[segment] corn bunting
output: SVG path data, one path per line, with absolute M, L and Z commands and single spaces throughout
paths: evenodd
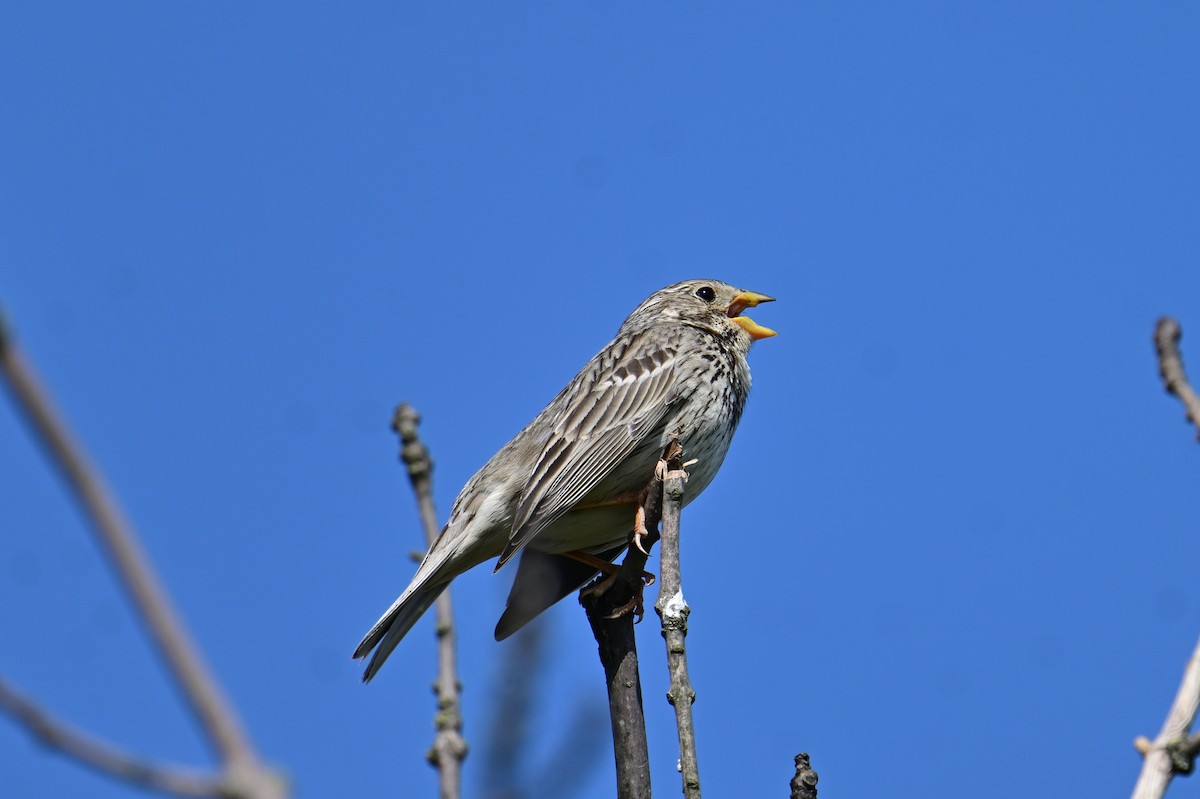
M 373 652 L 363 678 L 370 680 L 406 633 L 457 575 L 498 555 L 497 570 L 518 553 L 522 553 L 506 608 L 494 632 L 497 641 L 505 638 L 597 573 L 596 561 L 612 561 L 630 543 L 640 495 L 671 435 L 679 435 L 689 458 L 695 459 L 682 503 L 687 504 L 706 488 L 720 467 L 741 416 L 751 384 L 746 356 L 753 341 L 776 334 L 741 315 L 743 310 L 773 298 L 713 280 L 689 280 L 666 287 L 642 302 L 621 326 L 616 335 L 542 411 L 469 480 L 454 503 L 449 520 L 408 587 L 366 635 L 353 654 L 357 660 Z

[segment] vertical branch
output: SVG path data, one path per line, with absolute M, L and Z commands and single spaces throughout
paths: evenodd
M 683 785 L 683 795 L 689 799 L 697 799 L 701 796 L 692 708 L 695 698 L 688 674 L 685 641 L 687 633 L 687 621 L 690 611 L 682 593 L 679 548 L 680 514 L 686 474 L 680 462 L 680 452 L 667 461 L 663 488 L 661 548 L 660 553 L 662 564 L 661 586 L 655 608 L 660 617 L 663 637 L 666 645 L 670 684 L 667 696 L 675 710 L 680 748 L 680 768 Z
M 790 784 L 791 791 L 789 799 L 817 799 L 817 786 L 818 776 L 816 771 L 812 768 L 809 755 L 805 752 L 795 755 L 796 772 Z
M 461 795 L 461 771 L 468 749 L 462 734 L 462 721 L 460 697 L 461 685 L 457 677 L 455 633 L 453 623 L 453 610 L 450 591 L 446 588 L 436 600 L 436 632 L 438 643 L 438 672 L 434 687 L 437 699 L 436 730 L 435 741 L 426 758 L 439 770 L 441 799 L 458 799 Z M 410 481 L 416 497 L 428 547 L 432 547 L 439 533 L 439 529 L 432 491 L 432 477 L 433 463 L 427 448 L 419 438 L 420 415 L 408 404 L 402 402 L 394 411 L 392 428 L 401 439 L 401 460 L 405 463 Z
M 603 612 L 594 610 L 589 601 L 585 600 L 588 618 L 598 645 L 599 654 L 605 673 L 614 746 L 617 776 L 617 799 L 647 799 L 651 796 L 649 761 L 642 696 L 632 615 L 626 614 L 617 618 L 607 618 Z
M 30 365 L 25 361 L 0 317 L 0 367 L 15 403 L 82 507 L 102 548 L 109 558 L 142 621 L 227 771 L 229 781 L 246 797 L 277 797 L 286 794 L 280 780 L 262 765 L 235 712 L 211 674 L 137 540 L 137 536 L 99 474 L 71 434 Z
M 1143 766 L 1132 796 L 1136 799 L 1158 799 L 1163 796 L 1170 781 L 1175 774 L 1187 774 L 1192 771 L 1196 752 L 1196 742 L 1187 738 L 1200 704 L 1200 644 L 1198 644 L 1187 665 L 1174 701 L 1160 732 L 1153 742 L 1141 736 L 1134 745 L 1143 755 Z M 1169 316 L 1158 319 L 1154 336 L 1160 372 L 1166 391 L 1176 396 L 1184 405 L 1188 419 L 1200 430 L 1200 399 L 1187 381 L 1178 344 L 1182 335 L 1178 322 Z
M 642 509 L 646 534 L 642 536 L 642 548 L 630 547 L 616 573 L 582 592 L 580 598 L 598 645 L 598 653 L 605 672 L 613 736 L 617 776 L 618 799 L 648 799 L 651 795 L 648 748 L 634 630 L 634 614 L 640 620 L 642 612 L 642 592 L 646 584 L 643 579 L 648 549 L 659 539 L 658 528 L 662 515 L 663 469 L 657 469 L 642 493 Z M 677 441 L 672 440 L 664 454 L 664 458 L 677 450 L 683 452 Z

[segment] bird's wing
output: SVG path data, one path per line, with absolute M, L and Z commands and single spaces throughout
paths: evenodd
M 536 536 L 573 507 L 631 453 L 643 438 L 659 424 L 677 401 L 677 346 L 647 332 L 633 338 L 628 346 L 609 345 L 566 392 L 563 417 L 552 430 L 522 494 L 509 542 L 498 560 L 497 569 Z

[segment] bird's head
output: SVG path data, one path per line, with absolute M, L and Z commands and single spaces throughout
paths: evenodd
M 721 281 L 713 280 L 689 280 L 674 284 L 654 293 L 633 312 L 626 323 L 652 323 L 663 318 L 674 319 L 705 328 L 717 334 L 745 335 L 752 341 L 775 336 L 776 332 L 758 324 L 748 317 L 740 315 L 747 308 L 773 301 L 772 297 L 752 291 L 743 290 Z

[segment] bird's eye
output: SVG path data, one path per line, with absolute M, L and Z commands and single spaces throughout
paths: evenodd
M 695 295 L 706 302 L 711 302 L 715 300 L 716 296 L 715 291 L 710 286 L 702 286 L 695 291 Z

